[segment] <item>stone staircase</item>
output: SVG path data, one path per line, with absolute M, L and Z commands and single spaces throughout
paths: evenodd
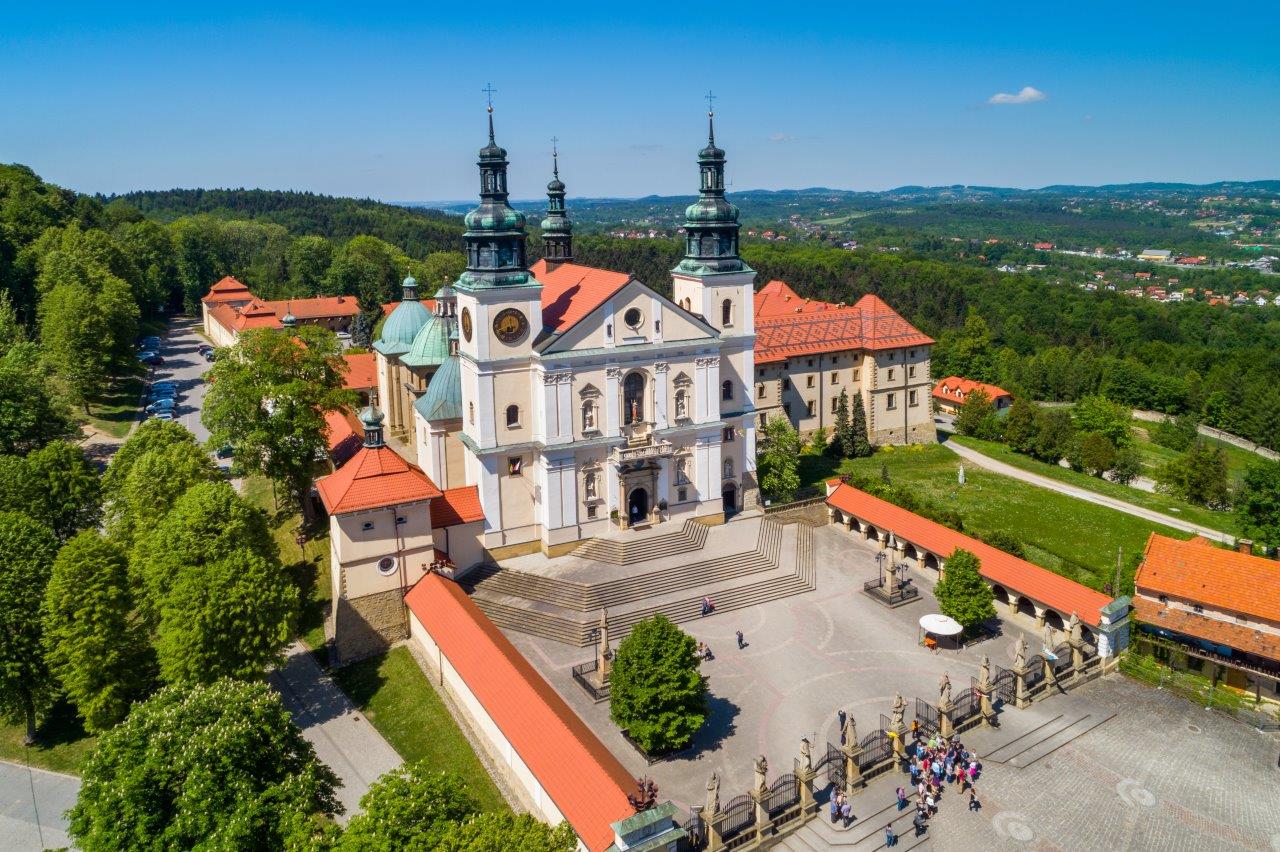
M 611 635 L 618 639 L 640 621 L 660 612 L 677 623 L 701 618 L 701 599 L 705 594 L 715 602 L 717 614 L 808 591 L 816 586 L 816 570 L 813 562 L 812 527 L 805 524 L 785 525 L 763 518 L 755 549 L 689 563 L 671 565 L 600 583 L 583 583 L 490 566 L 478 567 L 461 582 L 481 610 L 498 626 L 582 647 L 590 646 L 601 609 L 608 608 Z M 783 559 L 784 545 L 789 543 L 795 558 Z
M 680 530 L 637 540 L 596 538 L 588 540 L 573 551 L 574 555 L 585 559 L 617 565 L 629 565 L 657 558 L 701 550 L 711 527 L 695 519 L 685 520 Z

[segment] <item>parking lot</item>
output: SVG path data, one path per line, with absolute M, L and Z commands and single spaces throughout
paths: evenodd
M 211 365 L 197 352 L 199 346 L 208 343 L 198 332 L 199 325 L 196 321 L 184 318 L 175 319 L 163 338 L 160 354 L 165 362 L 153 368 L 148 378 L 149 385 L 159 381 L 173 381 L 179 394 L 173 417 L 195 435 L 196 439 L 202 443 L 208 440 L 209 435 L 200 418 L 206 388 L 202 377 Z

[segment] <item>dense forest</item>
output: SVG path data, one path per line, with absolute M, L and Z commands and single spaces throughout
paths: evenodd
M 24 166 L 0 167 L 0 285 L 18 324 L 34 338 L 47 326 L 52 335 L 46 348 L 63 360 L 50 371 L 88 392 L 92 377 L 78 377 L 77 354 L 103 333 L 79 328 L 75 341 L 62 318 L 87 304 L 98 304 L 100 322 L 120 324 L 95 376 L 105 375 L 126 357 L 138 320 L 170 310 L 194 310 L 202 293 L 222 275 L 234 274 L 266 299 L 337 293 L 357 295 L 371 316 L 379 304 L 397 298 L 399 280 L 409 271 L 429 290 L 456 277 L 461 268 L 460 221 L 441 213 L 310 194 L 235 190 L 138 193 L 110 200 L 85 196 L 45 183 Z M 1280 446 L 1280 308 L 1223 311 L 1196 303 L 1164 304 L 1107 293 L 1090 293 L 1024 274 L 1004 274 L 963 261 L 922 256 L 927 252 L 844 251 L 813 241 L 792 243 L 744 243 L 743 254 L 763 281 L 780 277 L 806 297 L 849 303 L 873 291 L 936 340 L 934 375 L 956 373 L 995 382 L 1035 399 L 1068 400 L 1099 394 L 1126 405 L 1191 415 L 1270 447 Z M 670 271 L 681 254 L 676 240 L 625 240 L 586 234 L 575 241 L 579 262 L 633 273 L 660 292 L 670 292 Z M 529 252 L 536 259 L 541 244 L 534 233 Z

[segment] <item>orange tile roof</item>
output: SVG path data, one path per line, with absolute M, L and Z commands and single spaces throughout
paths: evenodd
M 955 403 L 963 403 L 965 397 L 975 390 L 982 390 L 993 404 L 1000 398 L 1013 397 L 1009 392 L 997 386 L 955 376 L 950 376 L 939 381 L 935 386 L 932 392 L 933 397 Z
M 336 465 L 341 465 L 358 451 L 362 443 L 362 427 L 350 411 L 330 411 L 325 413 L 326 428 L 325 432 L 330 456 Z
M 225 276 L 211 287 L 207 295 L 203 298 L 204 302 L 212 303 L 254 298 L 248 287 L 231 276 Z
M 377 386 L 376 369 L 376 356 L 372 353 L 359 353 L 355 354 L 345 354 L 343 357 L 348 366 L 348 371 L 344 379 L 344 388 L 351 390 L 361 390 L 370 389 Z
M 1265 657 L 1272 660 L 1280 661 L 1280 635 L 1266 633 L 1247 626 L 1223 621 L 1203 615 L 1172 608 L 1140 595 L 1134 598 L 1135 615 L 1142 623 Z
M 843 307 L 820 302 L 796 305 L 791 314 L 775 314 L 756 321 L 755 363 L 759 364 L 780 362 L 792 357 L 849 350 L 865 350 L 874 351 L 932 344 L 933 340 L 917 330 L 876 295 L 867 293 L 852 306 Z M 768 295 L 764 301 L 768 311 L 776 310 L 777 301 L 770 304 Z M 780 294 L 775 293 L 771 296 L 776 299 Z
M 300 320 L 334 317 L 355 316 L 360 312 L 357 299 L 349 296 L 335 296 L 331 297 L 318 297 L 264 302 L 279 318 L 290 312 Z
M 441 498 L 433 501 L 431 505 L 431 522 L 433 528 L 445 527 L 485 520 L 478 493 L 478 486 L 470 485 L 445 490 Z
M 456 583 L 429 572 L 406 594 L 405 602 L 500 731 L 589 850 L 606 850 L 614 841 L 611 824 L 635 813 L 625 796 L 637 786 L 628 771 Z
M 425 473 L 399 456 L 395 451 L 385 446 L 364 447 L 349 461 L 332 474 L 317 480 L 316 486 L 327 511 L 331 515 L 402 504 L 439 497 L 442 493 Z
M 400 301 L 394 301 L 381 305 L 381 310 L 384 317 L 389 316 L 392 311 L 400 304 Z M 434 298 L 421 300 L 422 305 L 430 312 L 434 312 L 436 302 Z
M 1138 588 L 1156 595 L 1163 594 L 1199 603 L 1212 608 L 1241 613 L 1280 624 L 1280 562 L 1217 547 L 1200 537 L 1185 541 L 1151 533 L 1135 581 Z
M 980 572 L 985 578 L 1013 592 L 1017 592 L 1068 615 L 1074 611 L 1083 623 L 1096 627 L 1100 626 L 1101 609 L 1113 601 L 1108 596 L 1019 558 L 841 482 L 828 498 L 827 503 L 883 530 L 891 531 L 899 538 L 946 558 L 960 547 L 976 555 L 981 563 Z
M 754 294 L 754 307 L 756 321 L 783 316 L 792 316 L 797 313 L 808 313 L 841 309 L 848 306 L 801 298 L 787 283 L 776 279 L 768 282 Z
M 555 333 L 566 331 L 606 301 L 632 279 L 630 275 L 573 263 L 547 264 L 545 260 L 538 260 L 529 270 L 543 286 L 541 294 L 542 322 L 545 330 Z

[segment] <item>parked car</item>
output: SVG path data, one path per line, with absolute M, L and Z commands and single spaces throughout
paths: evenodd
M 160 399 L 148 405 L 146 408 L 147 413 L 155 413 L 165 411 L 172 411 L 176 406 L 176 401 L 172 399 Z
M 164 359 L 157 351 L 151 350 L 146 350 L 139 354 L 139 361 L 150 366 L 159 365 L 164 363 Z
M 204 352 L 203 355 L 204 360 L 211 363 L 215 360 L 216 356 L 214 351 L 210 350 L 211 351 Z
M 137 347 L 144 351 L 159 351 L 162 345 L 161 337 L 156 336 L 149 336 L 142 339 Z
M 174 415 L 172 411 L 160 411 L 152 414 L 150 418 L 154 420 L 173 421 L 174 419 Z
M 203 356 L 207 355 L 213 351 L 213 347 L 208 344 L 201 344 L 197 349 L 198 353 Z
M 216 458 L 221 459 L 230 458 L 234 456 L 234 449 L 229 443 L 218 448 L 215 452 Z

